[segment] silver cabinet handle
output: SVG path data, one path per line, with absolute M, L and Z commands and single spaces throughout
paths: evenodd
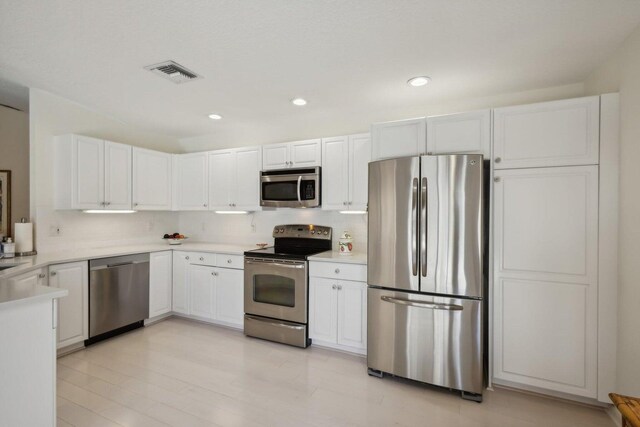
M 203 207 L 207 207 L 207 206 L 206 202 L 204 205 L 203 203 Z
M 199 259 L 200 261 L 204 261 L 204 257 L 200 257 Z
M 40 273 L 42 274 L 38 274 L 38 278 L 45 278 L 46 276 L 47 275 Z M 53 272 L 50 274 L 53 276 L 57 273 Z
M 343 201 L 343 205 L 346 206 L 347 204 L 346 200 L 344 203 Z
M 500 163 L 501 161 L 501 157 L 496 157 L 495 159 L 495 163 Z
M 412 269 L 412 276 L 418 276 L 417 245 L 417 241 L 418 237 L 417 234 L 417 217 L 418 215 L 417 211 L 418 197 L 418 178 L 413 178 L 412 187 L 411 215 L 411 230 L 412 236 L 411 247 Z
M 342 289 L 342 285 L 337 285 L 337 289 L 340 290 Z
M 232 262 L 232 259 L 228 259 L 227 262 L 229 264 L 233 263 Z
M 332 286 L 332 290 L 333 288 L 334 290 L 338 288 L 337 287 L 334 283 Z
M 499 182 L 501 181 L 501 178 L 499 177 L 494 177 L 494 182 L 498 183 Z
M 189 260 L 191 258 L 189 256 L 185 256 L 185 260 Z
M 111 203 L 110 202 L 106 202 L 106 204 L 108 207 Z
M 218 276 L 218 272 L 214 272 L 214 276 Z
M 417 301 L 407 300 L 386 296 L 382 296 L 381 299 L 386 302 L 402 305 L 423 308 L 438 310 L 457 311 L 463 310 L 463 306 L 454 304 L 450 304 L 434 303 Z
M 138 203 L 134 203 L 134 206 L 138 206 Z
M 52 276 L 56 276 L 57 274 L 57 272 L 55 271 L 53 271 L 49 274 Z M 38 276 L 44 278 L 45 276 L 46 275 L 42 274 Z
M 336 268 L 335 271 L 336 274 L 339 274 L 340 273 L 340 269 L 338 268 Z
M 427 205 L 427 199 L 428 195 L 427 184 L 428 182 L 426 177 L 423 177 L 422 179 L 420 209 L 421 220 L 420 227 L 422 231 L 420 236 L 421 270 L 422 277 L 427 277 L 427 236 L 428 232 Z

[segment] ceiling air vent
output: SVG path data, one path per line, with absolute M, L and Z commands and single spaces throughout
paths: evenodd
M 178 84 L 202 78 L 203 77 L 189 70 L 185 67 L 173 61 L 166 61 L 161 63 L 160 63 L 144 67 L 144 68 L 173 82 Z

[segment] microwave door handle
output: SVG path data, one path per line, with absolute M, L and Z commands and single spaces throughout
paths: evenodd
M 301 190 L 301 186 L 302 176 L 299 176 L 297 182 L 297 192 L 298 202 L 302 203 L 301 197 L 300 194 Z

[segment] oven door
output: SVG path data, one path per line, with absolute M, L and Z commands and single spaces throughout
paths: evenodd
M 296 261 L 281 259 L 255 258 L 245 257 L 244 266 L 244 313 L 307 324 L 307 303 L 308 299 L 307 266 L 306 261 Z
M 310 170 L 290 171 L 282 171 L 282 174 L 274 173 L 274 171 L 264 172 L 261 177 L 261 198 L 260 205 L 266 207 L 316 207 L 320 206 L 320 179 L 319 168 L 315 168 Z

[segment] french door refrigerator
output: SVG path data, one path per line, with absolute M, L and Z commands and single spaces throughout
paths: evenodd
M 369 164 L 368 257 L 368 366 L 370 375 L 381 376 L 386 373 L 461 391 L 463 398 L 481 401 L 485 376 L 485 327 L 484 232 L 485 214 L 483 157 L 479 155 L 432 155 L 376 161 Z

